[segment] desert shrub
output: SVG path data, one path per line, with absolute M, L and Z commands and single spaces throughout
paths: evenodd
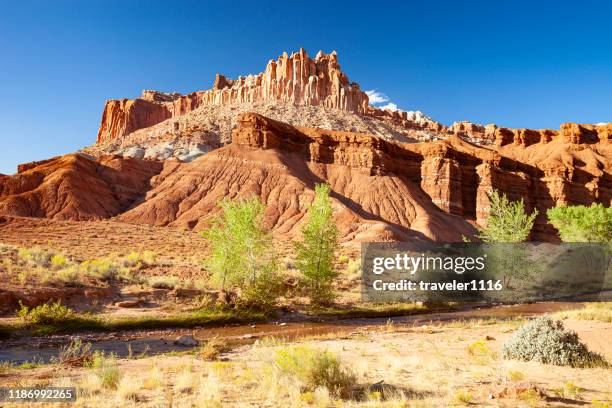
M 333 219 L 333 208 L 329 197 L 330 186 L 326 184 L 317 184 L 315 188 L 315 200 L 308 210 L 308 219 L 301 231 L 303 238 L 303 242 L 295 242 L 296 258 L 296 267 L 301 272 L 306 292 L 313 305 L 327 305 L 333 301 L 334 295 L 332 284 L 337 275 L 334 265 L 335 253 L 338 247 L 338 230 Z
M 201 359 L 208 361 L 213 361 L 217 359 L 221 353 L 227 350 L 227 346 L 222 342 L 215 337 L 207 341 L 205 345 L 201 346 L 196 353 L 196 356 Z
M 58 271 L 56 275 L 57 279 L 63 283 L 68 286 L 76 286 L 80 285 L 80 279 L 81 273 L 79 267 L 76 265 L 72 265 Z
M 141 255 L 137 252 L 131 252 L 131 253 L 124 257 L 121 261 L 122 266 L 129 267 L 139 266 L 138 265 L 141 260 Z
M 38 247 L 31 248 L 20 248 L 18 251 L 19 258 L 31 265 L 43 267 L 49 267 L 51 263 L 51 260 L 55 254 L 51 252 Z
M 561 239 L 566 242 L 612 242 L 612 207 L 606 207 L 602 204 L 592 204 L 589 208 L 583 205 L 573 206 L 559 206 L 548 210 L 547 215 L 550 222 L 554 227 L 558 229 Z
M 118 267 L 112 259 L 108 258 L 101 258 L 97 259 L 85 261 L 81 264 L 81 268 L 83 269 L 90 275 L 96 279 L 103 281 L 108 281 L 112 280 L 116 278 L 118 273 Z
M 17 313 L 18 317 L 28 324 L 35 325 L 56 325 L 67 321 L 73 319 L 77 316 L 73 310 L 61 304 L 62 303 L 58 301 L 53 303 L 48 303 L 31 308 L 29 308 L 20 303 L 20 308 Z
M 274 364 L 281 374 L 288 375 L 296 379 L 305 391 L 313 392 L 320 387 L 325 387 L 335 396 L 343 398 L 347 398 L 351 396 L 356 386 L 356 376 L 349 368 L 345 367 L 339 359 L 332 353 L 305 346 L 295 346 L 280 349 L 276 353 Z
M 63 331 L 97 329 L 101 328 L 101 323 L 99 319 L 86 315 L 81 315 L 57 301 L 53 303 L 48 303 L 31 308 L 29 308 L 21 304 L 21 308 L 17 312 L 18 317 L 23 321 L 28 328 L 39 334 L 50 334 Z
M 479 340 L 469 344 L 466 348 L 466 350 L 471 357 L 477 362 L 484 363 L 496 358 L 497 356 L 495 352 L 489 348 L 485 340 Z
M 154 252 L 149 250 L 147 250 L 143 252 L 141 256 L 141 260 L 143 264 L 149 266 L 154 265 L 156 260 L 156 256 Z
M 514 359 L 524 361 L 535 361 L 546 364 L 577 367 L 601 366 L 607 364 L 602 356 L 589 350 L 584 344 L 580 342 L 577 333 L 565 329 L 562 322 L 546 316 L 537 319 L 519 328 L 504 344 L 502 350 L 502 357 L 506 359 Z
M 354 260 L 349 260 L 347 265 L 346 272 L 349 276 L 357 275 L 360 272 L 361 268 L 361 259 L 356 259 Z
M 52 268 L 55 269 L 60 269 L 66 267 L 68 264 L 68 260 L 64 255 L 58 254 L 56 254 L 51 257 L 50 262 Z
M 489 195 L 490 203 L 490 213 L 488 218 L 486 227 L 482 228 L 479 233 L 479 237 L 485 242 L 491 243 L 498 242 L 523 242 L 528 238 L 538 212 L 536 208 L 533 213 L 529 214 L 525 212 L 523 200 L 513 202 L 508 199 L 505 194 L 500 195 L 498 191 L 494 190 Z
M 148 283 L 152 288 L 161 289 L 173 289 L 180 286 L 180 282 L 178 278 L 174 276 L 157 276 L 149 278 Z
M 107 357 L 101 352 L 95 352 L 91 360 L 87 365 L 90 369 L 94 370 L 95 375 L 99 378 L 103 388 L 110 389 L 116 389 L 121 379 L 121 373 L 118 366 L 116 357 L 112 355 Z
M 211 283 L 222 290 L 228 290 L 240 293 L 240 305 L 245 307 L 266 310 L 274 305 L 279 294 L 275 283 L 280 280 L 271 235 L 263 226 L 263 215 L 265 207 L 256 196 L 250 199 L 234 201 L 226 200 L 221 201 L 222 214 L 214 219 L 210 228 L 201 233 L 210 242 L 211 248 L 210 256 L 205 260 L 205 265 L 211 272 Z

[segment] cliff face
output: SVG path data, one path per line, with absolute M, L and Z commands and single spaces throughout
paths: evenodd
M 319 52 L 313 60 L 302 50 L 291 55 L 284 53 L 276 60 L 270 60 L 262 73 L 232 80 L 218 74 L 211 90 L 191 93 L 187 95 L 169 94 L 153 91 L 144 91 L 139 99 L 131 100 L 110 100 L 106 102 L 97 139 L 98 143 L 118 138 L 137 130 L 157 124 L 169 118 L 183 115 L 201 106 L 222 105 L 229 105 L 237 103 L 251 103 L 265 101 L 279 101 L 299 105 L 317 105 L 359 113 L 365 113 L 368 108 L 368 96 L 361 91 L 358 84 L 349 82 L 348 77 L 341 71 L 336 52 L 329 54 Z
M 556 234 L 546 222 L 545 211 L 556 204 L 590 204 L 594 202 L 609 204 L 612 197 L 612 142 L 612 124 L 603 126 L 564 124 L 558 132 L 494 129 L 495 143 L 485 147 L 473 144 L 456 135 L 434 142 L 400 143 L 365 134 L 294 126 L 253 113 L 239 115 L 230 143 L 190 162 L 126 159 L 106 156 L 95 161 L 76 155 L 23 165 L 16 176 L 0 176 L 0 214 L 80 220 L 116 217 L 129 222 L 199 229 L 205 228 L 220 199 L 258 195 L 267 206 L 266 221 L 276 234 L 291 237 L 298 232 L 314 193 L 314 184 L 324 182 L 331 185 L 338 223 L 345 241 L 363 241 L 424 239 L 455 241 L 474 234 L 473 223 L 485 224 L 489 213 L 489 194 L 494 188 L 514 200 L 523 200 L 528 211 L 538 208 L 539 214 L 531 238 L 535 240 L 555 240 Z
M 609 204 L 612 197 L 611 157 L 612 147 L 610 140 L 612 125 L 603 126 L 564 124 L 559 132 L 496 129 L 496 146 L 491 148 L 475 146 L 454 135 L 447 140 L 429 143 L 407 144 L 389 142 L 372 136 L 349 133 L 291 127 L 254 114 L 244 114 L 239 119 L 239 127 L 235 130 L 233 141 L 236 145 L 260 149 L 278 149 L 300 155 L 304 160 L 321 163 L 332 163 L 357 169 L 370 176 L 382 176 L 401 175 L 418 184 L 436 206 L 444 212 L 485 224 L 489 210 L 488 195 L 494 188 L 514 200 L 524 200 L 528 212 L 538 208 L 539 214 L 531 239 L 542 240 L 554 239 L 555 233 L 547 223 L 545 215 L 546 210 L 558 204 L 590 204 L 594 202 Z

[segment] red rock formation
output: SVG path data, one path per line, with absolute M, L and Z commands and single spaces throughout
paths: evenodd
M 494 188 L 515 200 L 522 199 L 529 211 L 537 207 L 540 213 L 531 239 L 553 239 L 556 233 L 546 223 L 545 210 L 557 204 L 589 204 L 596 201 L 609 204 L 612 197 L 611 159 L 612 155 L 612 124 L 603 126 L 564 124 L 559 132 L 492 128 L 498 143 L 488 146 L 477 146 L 455 135 L 440 141 L 424 143 L 394 143 L 371 135 L 291 126 L 253 113 L 240 115 L 231 145 L 216 150 L 190 163 L 167 161 L 162 163 L 105 158 L 98 162 L 74 155 L 22 166 L 18 175 L 0 177 L 0 215 L 18 215 L 80 220 L 102 218 L 120 214 L 119 219 L 131 222 L 202 229 L 207 224 L 220 199 L 256 194 L 267 204 L 266 219 L 277 235 L 291 236 L 297 232 L 313 195 L 314 183 L 326 182 L 331 185 L 337 219 L 345 241 L 424 239 L 454 241 L 475 231 L 469 222 L 485 223 L 489 212 L 488 193 Z M 461 126 L 459 130 L 483 130 L 474 126 Z M 228 81 L 218 78 L 218 86 L 227 86 Z M 151 93 L 150 98 L 164 98 Z
M 607 141 L 612 131 L 612 125 L 598 126 L 566 124 L 562 128 L 562 137 L 553 138 L 552 131 L 542 131 L 495 129 L 502 135 L 513 136 L 497 149 L 479 147 L 468 143 L 457 137 L 432 143 L 402 144 L 388 142 L 372 136 L 301 128 L 288 126 L 254 114 L 241 116 L 239 129 L 234 132 L 234 144 L 263 149 L 278 149 L 300 154 L 305 160 L 343 165 L 358 169 L 369 175 L 402 175 L 419 184 L 421 188 L 440 210 L 485 224 L 489 208 L 488 193 L 494 189 L 506 194 L 513 200 L 523 199 L 529 212 L 536 207 L 540 213 L 533 235 L 533 239 L 550 239 L 555 233 L 545 221 L 545 210 L 557 204 L 588 204 L 598 202 L 609 204 L 612 197 L 612 180 L 610 175 L 612 148 Z
M 133 159 L 125 159 L 114 157 L 104 157 L 97 161 L 86 158 L 78 154 L 70 154 L 44 161 L 22 166 L 18 174 L 11 176 L 0 176 L 0 214 L 18 216 L 42 217 L 66 220 L 88 220 L 108 218 L 124 211 L 148 189 L 150 178 L 161 170 L 161 164 L 157 162 L 149 162 Z
M 221 75 L 217 75 L 212 89 L 193 93 L 186 95 L 164 93 L 152 91 L 144 91 L 140 98 L 133 100 L 124 99 L 107 101 L 97 139 L 98 143 L 114 139 L 125 135 L 139 129 L 151 126 L 169 118 L 179 116 L 202 106 L 265 101 L 280 101 L 300 105 L 318 105 L 360 113 L 364 113 L 368 107 L 368 97 L 355 83 L 351 83 L 346 75 L 340 69 L 335 51 L 328 55 L 320 51 L 313 60 L 302 50 L 290 56 L 284 52 L 276 61 L 271 59 L 263 73 L 230 80 Z
M 172 117 L 173 112 L 168 102 L 161 102 L 150 95 L 145 94 L 150 91 L 144 91 L 141 98 L 133 100 L 124 99 L 107 101 L 103 113 L 97 139 L 98 143 L 107 141 L 130 133 L 136 130 L 154 125 Z M 144 98 L 151 98 L 151 100 Z

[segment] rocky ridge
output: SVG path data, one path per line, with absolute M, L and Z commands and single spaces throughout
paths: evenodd
M 601 126 L 566 124 L 553 134 L 527 134 L 519 132 L 511 138 L 506 135 L 490 146 L 474 145 L 455 135 L 443 140 L 419 143 L 403 143 L 361 133 L 294 126 L 253 113 L 238 115 L 231 143 L 187 163 L 175 159 L 162 161 L 105 156 L 95 159 L 74 154 L 22 166 L 18 175 L 0 177 L 0 215 L 44 217 L 63 220 L 93 220 L 113 217 L 124 222 L 195 229 L 205 228 L 221 199 L 258 195 L 267 206 L 265 220 L 276 236 L 291 238 L 296 235 L 314 195 L 314 184 L 323 182 L 330 183 L 337 221 L 345 242 L 417 240 L 459 241 L 462 235 L 473 236 L 475 223 L 485 224 L 489 209 L 488 193 L 495 188 L 513 200 L 522 199 L 529 211 L 537 207 L 540 213 L 531 239 L 554 240 L 556 235 L 544 218 L 545 210 L 557 204 L 611 203 L 612 195 L 611 163 L 612 151 L 612 125 Z

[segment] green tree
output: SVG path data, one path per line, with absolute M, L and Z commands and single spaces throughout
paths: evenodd
M 583 205 L 573 206 L 559 206 L 552 208 L 547 211 L 547 215 L 550 222 L 554 227 L 558 229 L 561 239 L 566 242 L 612 242 L 612 208 L 599 204 L 594 203 L 589 207 Z
M 506 242 L 510 243 L 523 242 L 528 238 L 538 212 L 536 208 L 530 215 L 525 212 L 523 200 L 513 202 L 508 199 L 505 194 L 500 195 L 495 189 L 489 195 L 491 203 L 490 212 L 486 227 L 482 228 L 479 234 L 479 238 L 488 243 L 499 242 Z
M 323 305 L 331 303 L 334 298 L 332 285 L 337 273 L 334 267 L 335 253 L 338 247 L 338 230 L 333 219 L 333 208 L 329 197 L 330 186 L 326 184 L 316 184 L 315 189 L 315 199 L 308 211 L 308 220 L 302 228 L 303 242 L 295 242 L 297 268 L 302 274 L 307 293 L 313 305 Z
M 265 207 L 256 196 L 245 200 L 232 201 L 226 199 L 221 202 L 222 214 L 214 219 L 210 228 L 202 232 L 203 237 L 207 238 L 211 246 L 210 256 L 205 260 L 205 264 L 212 273 L 211 282 L 222 290 L 240 292 L 240 299 L 244 306 L 268 309 L 273 306 L 278 294 L 278 278 L 277 267 L 271 235 L 262 225 L 262 220 Z
M 528 258 L 525 246 L 516 244 L 523 242 L 528 238 L 538 212 L 536 208 L 532 214 L 526 214 L 522 200 L 513 202 L 508 199 L 505 194 L 500 194 L 496 189 L 489 194 L 491 205 L 486 227 L 481 229 L 478 236 L 483 241 L 488 244 L 487 248 L 488 262 L 487 260 L 488 270 L 493 276 L 502 278 L 504 288 L 509 288 L 513 278 L 521 282 L 540 271 L 539 266 L 535 260 Z

